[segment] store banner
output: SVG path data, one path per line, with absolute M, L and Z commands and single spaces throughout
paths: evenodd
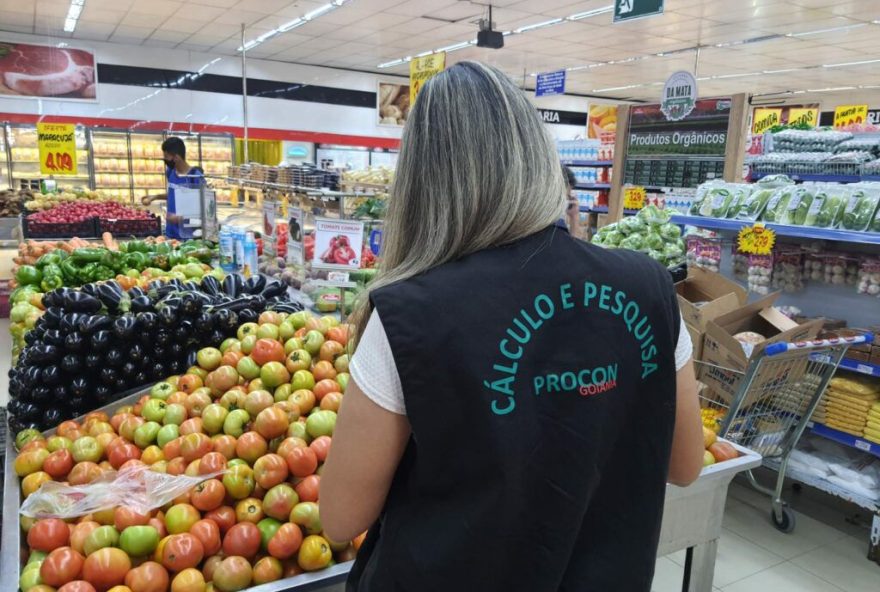
M 661 105 L 633 105 L 630 110 L 630 122 L 627 152 L 628 156 L 723 156 L 725 152 L 731 103 L 730 99 L 699 99 L 690 114 L 679 121 L 669 121 L 661 110 Z
M 759 135 L 780 124 L 782 120 L 782 108 L 755 108 L 753 111 L 752 134 Z
M 7 98 L 50 98 L 54 100 L 96 101 L 97 83 L 97 71 L 95 55 L 89 51 L 68 47 L 61 47 L 20 43 L 0 39 L 0 96 Z
M 75 129 L 75 124 L 49 123 L 38 122 L 36 125 L 37 129 L 37 141 L 41 175 L 78 175 Z
M 679 71 L 672 74 L 665 83 L 661 99 L 660 109 L 669 121 L 680 121 L 689 115 L 695 107 L 697 99 L 697 83 L 695 77 L 689 71 Z
M 348 271 L 360 269 L 362 250 L 364 243 L 364 223 L 359 221 L 315 218 L 315 234 L 314 257 L 312 261 L 312 267 Z
M 844 127 L 855 124 L 863 124 L 867 121 L 868 113 L 868 105 L 844 105 L 835 107 L 833 127 L 837 128 Z
M 556 71 L 538 74 L 535 89 L 535 97 L 557 95 L 561 95 L 565 93 L 566 69 Z
M 819 106 L 813 107 L 802 107 L 798 108 L 794 107 L 789 108 L 786 122 L 789 125 L 808 125 L 812 127 L 816 127 L 819 121 Z
M 304 233 L 303 210 L 299 208 L 288 208 L 288 227 L 289 239 L 287 247 L 287 262 L 296 265 L 304 265 Z
M 662 14 L 664 10 L 664 0 L 615 0 L 613 22 L 616 23 L 657 15 Z
M 616 134 L 617 122 L 617 105 L 611 105 L 591 104 L 588 110 L 587 137 L 591 139 L 603 139 L 603 135 L 613 143 L 614 139 L 613 134 Z
M 431 78 L 442 72 L 445 68 L 446 56 L 446 52 L 440 52 L 425 56 L 413 58 L 410 63 L 410 75 L 409 96 L 410 104 L 414 103 L 418 93 L 423 85 Z

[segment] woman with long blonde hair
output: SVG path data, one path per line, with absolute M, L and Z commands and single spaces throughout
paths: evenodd
M 424 85 L 407 121 L 384 229 L 382 268 L 355 318 L 359 342 L 351 362 L 351 375 L 321 482 L 321 516 L 327 536 L 345 541 L 369 529 L 347 584 L 352 591 L 505 590 L 649 591 L 652 578 L 666 481 L 687 484 L 698 476 L 702 459 L 702 436 L 688 334 L 683 330 L 669 273 L 644 255 L 621 250 L 603 250 L 570 237 L 562 221 L 567 192 L 554 145 L 525 94 L 500 71 L 477 62 L 460 62 Z

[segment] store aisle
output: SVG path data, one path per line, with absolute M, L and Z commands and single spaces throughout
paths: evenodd
M 724 592 L 746 592 L 761 591 L 788 592 L 876 592 L 880 583 L 880 567 L 865 560 L 868 532 L 866 528 L 846 522 L 844 512 L 825 500 L 821 505 L 814 502 L 814 493 L 805 491 L 794 503 L 798 510 L 796 528 L 792 534 L 779 533 L 769 522 L 769 499 L 746 486 L 735 483 L 731 485 L 723 523 L 724 533 L 720 542 L 715 572 L 715 589 Z M 684 552 L 658 559 L 652 592 L 681 592 Z

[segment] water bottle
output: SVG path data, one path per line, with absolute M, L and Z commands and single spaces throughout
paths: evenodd
M 247 232 L 243 245 L 243 266 L 242 273 L 245 277 L 249 277 L 258 273 L 258 258 L 257 247 L 254 235 L 252 232 Z
M 236 227 L 233 233 L 234 255 L 233 266 L 235 272 L 242 272 L 245 262 L 244 245 L 246 238 L 246 232 L 244 228 Z
M 221 269 L 228 273 L 234 272 L 235 267 L 234 258 L 235 252 L 233 231 L 227 226 L 222 226 L 219 236 L 219 257 Z

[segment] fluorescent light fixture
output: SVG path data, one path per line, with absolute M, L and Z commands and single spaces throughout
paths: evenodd
M 303 25 L 309 22 L 302 18 L 297 18 L 278 27 L 278 31 L 282 33 L 293 29 Z
M 434 53 L 448 52 L 446 53 L 466 48 L 474 43 L 473 41 L 467 41 L 439 48 Z
M 769 70 L 764 70 L 760 73 L 767 75 L 792 72 L 801 70 L 804 68 L 785 68 L 787 69 Z
M 85 0 L 71 0 L 71 2 L 64 23 L 64 31 L 71 33 L 75 30 L 78 20 L 81 15 L 85 4 Z
M 338 7 L 332 3 L 328 3 L 318 8 L 313 10 L 306 14 L 303 18 L 307 21 L 311 20 L 320 16 Z
M 831 92 L 849 90 L 853 90 L 857 88 L 853 86 L 842 86 L 840 87 L 831 87 L 819 89 L 807 89 L 806 93 L 807 92 Z
M 753 76 L 757 76 L 761 74 L 757 72 L 751 72 L 749 73 L 732 74 L 716 75 L 711 77 L 714 79 L 720 79 L 735 78 Z
M 609 5 L 604 7 L 570 15 L 564 20 L 571 21 L 575 21 L 596 16 L 607 13 L 612 12 L 614 7 L 613 5 Z
M 837 27 L 827 28 L 795 33 L 787 33 L 785 37 L 800 37 L 814 35 L 837 32 L 846 31 L 866 26 L 867 23 L 858 23 L 856 24 L 848 25 Z
M 563 18 L 556 18 L 550 20 L 525 26 L 518 28 L 513 31 L 515 34 L 519 34 L 538 29 L 549 27 L 557 24 L 563 22 Z
M 593 92 L 608 92 L 620 90 L 624 90 L 642 87 L 645 84 L 632 84 L 634 85 L 629 85 L 616 87 L 612 87 L 599 89 L 593 89 L 592 93 Z
M 72 32 L 76 29 L 77 20 L 68 18 L 66 19 L 65 20 L 64 27 L 64 31 L 67 32 Z
M 289 31 L 304 25 L 309 22 L 318 18 L 323 15 L 337 9 L 352 0 L 334 0 L 334 1 L 323 5 L 307 13 L 261 35 L 255 39 L 247 42 L 242 46 L 238 47 L 237 51 L 241 52 L 252 48 L 278 35 Z
M 871 64 L 880 62 L 880 59 L 874 59 L 870 60 L 866 60 L 850 62 L 833 64 L 823 64 L 822 67 L 825 68 L 833 68 L 842 67 L 863 65 L 867 64 Z
M 400 58 L 395 60 L 383 63 L 376 66 L 379 68 L 387 68 L 396 66 L 407 62 L 408 60 L 404 58 Z

